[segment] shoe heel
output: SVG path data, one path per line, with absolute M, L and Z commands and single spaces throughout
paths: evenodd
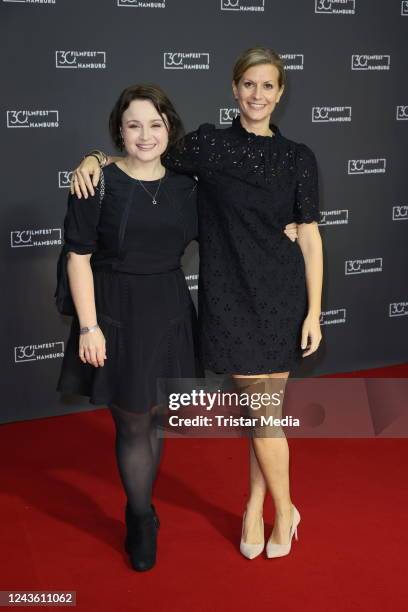
M 290 553 L 292 539 L 294 534 L 296 540 L 298 540 L 297 526 L 300 522 L 300 515 L 297 509 L 294 506 L 294 517 L 292 526 L 291 526 L 289 542 L 288 544 L 278 544 L 272 543 L 268 540 L 267 544 L 266 549 L 267 558 L 274 558 L 284 556 Z M 296 525 L 292 531 L 294 523 Z

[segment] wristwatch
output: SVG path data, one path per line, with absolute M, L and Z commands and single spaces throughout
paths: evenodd
M 96 325 L 89 327 L 84 327 L 80 328 L 80 335 L 81 335 L 85 334 L 89 332 L 93 332 L 100 327 L 99 326 L 97 323 Z

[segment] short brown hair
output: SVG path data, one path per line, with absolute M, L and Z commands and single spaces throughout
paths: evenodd
M 150 100 L 164 122 L 164 113 L 168 121 L 169 141 L 167 149 L 162 155 L 163 158 L 169 148 L 184 135 L 184 128 L 181 119 L 167 95 L 159 86 L 152 84 L 137 84 L 128 87 L 122 91 L 110 114 L 109 121 L 109 131 L 114 144 L 121 152 L 123 149 L 123 143 L 121 133 L 121 128 L 122 116 L 129 106 L 132 101 L 137 99 Z
M 285 85 L 286 79 L 284 64 L 278 53 L 267 47 L 253 47 L 244 51 L 236 60 L 233 70 L 233 79 L 236 86 L 246 70 L 254 66 L 264 64 L 272 64 L 278 69 L 279 75 L 278 79 L 279 87 L 280 88 Z

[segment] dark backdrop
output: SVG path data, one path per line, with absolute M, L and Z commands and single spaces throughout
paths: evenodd
M 226 126 L 235 112 L 231 88 L 231 70 L 238 53 L 250 46 L 266 44 L 284 56 L 288 74 L 288 86 L 274 117 L 284 136 L 308 144 L 316 154 L 319 166 L 322 216 L 320 226 L 324 242 L 325 270 L 322 323 L 324 340 L 318 353 L 306 359 L 295 376 L 308 376 L 406 361 L 408 329 L 407 248 L 408 209 L 406 151 L 408 118 L 407 50 L 408 2 L 375 0 L 172 0 L 160 2 L 141 2 L 134 0 L 4 0 L 0 1 L 2 53 L 1 139 L 3 156 L 1 188 L 2 242 L 2 333 L 1 356 L 2 387 L 0 421 L 12 421 L 92 408 L 85 399 L 61 400 L 54 390 L 70 322 L 57 314 L 53 299 L 57 263 L 70 171 L 88 149 L 98 147 L 112 152 L 107 130 L 107 117 L 121 89 L 135 82 L 157 82 L 170 94 L 189 131 L 204 121 Z M 197 254 L 194 245 L 187 254 L 185 270 L 194 296 L 196 289 Z

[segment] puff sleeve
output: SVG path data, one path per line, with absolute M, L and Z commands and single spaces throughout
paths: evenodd
M 67 253 L 72 252 L 84 255 L 94 253 L 98 247 L 98 228 L 104 181 L 101 172 L 101 181 L 95 189 L 95 195 L 81 200 L 75 195 L 69 194 L 64 222 L 64 242 L 60 252 L 57 264 L 57 283 L 54 295 L 57 309 L 62 314 L 73 316 L 76 312 L 70 291 L 67 269 Z
M 296 159 L 296 190 L 294 208 L 294 221 L 299 224 L 304 223 L 319 222 L 320 218 L 319 203 L 317 162 L 315 155 L 311 149 L 306 144 L 298 144 Z

